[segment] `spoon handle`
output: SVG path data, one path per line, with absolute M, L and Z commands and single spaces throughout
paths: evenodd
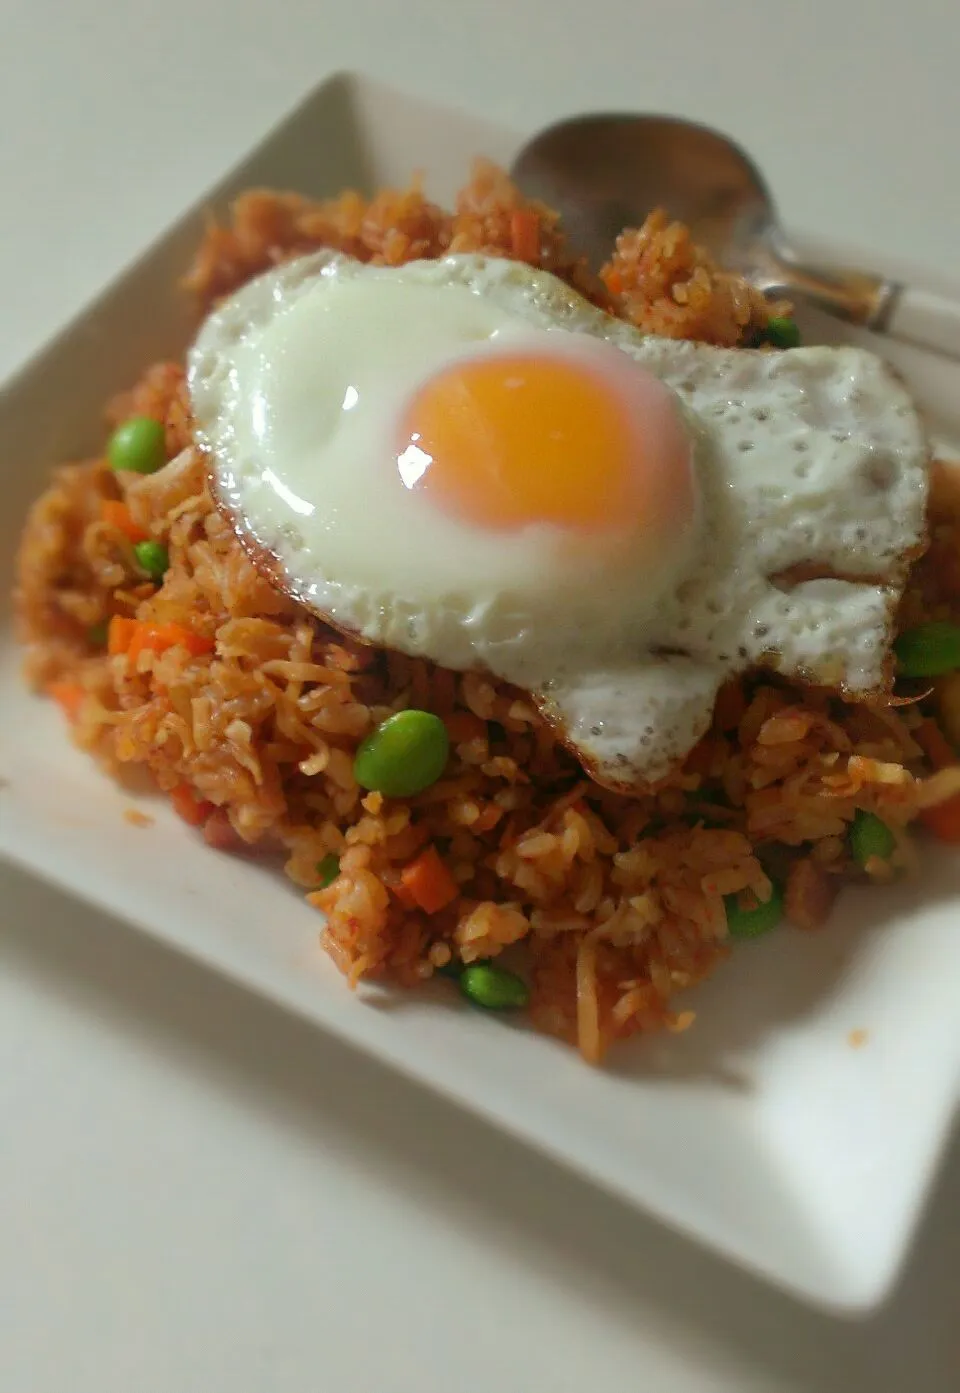
M 960 303 L 919 289 L 907 286 L 896 286 L 885 321 L 877 325 L 880 330 L 897 339 L 906 341 L 960 360 Z
M 854 269 L 813 267 L 804 265 L 779 248 L 771 256 L 768 248 L 766 262 L 761 271 L 763 288 L 769 293 L 805 300 L 820 309 L 845 321 L 949 357 L 960 359 L 960 302 Z

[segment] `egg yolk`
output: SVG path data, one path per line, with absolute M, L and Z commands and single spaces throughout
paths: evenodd
M 587 533 L 620 533 L 650 528 L 674 530 L 691 519 L 695 504 L 689 442 L 671 392 L 616 347 L 597 341 L 578 353 L 499 352 L 453 364 L 431 377 L 410 400 L 403 415 L 397 462 L 402 481 L 410 488 L 423 487 L 434 502 L 465 521 L 487 528 L 511 529 L 544 523 Z

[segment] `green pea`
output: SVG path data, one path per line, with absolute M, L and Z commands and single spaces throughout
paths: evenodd
M 785 349 L 798 347 L 801 341 L 799 329 L 795 320 L 789 316 L 774 316 L 769 319 L 764 331 L 764 337 L 767 342 L 780 349 Z
M 94 647 L 105 647 L 108 639 L 108 621 L 101 621 L 90 626 L 87 632 L 87 638 L 90 645 Z
M 771 896 L 767 902 L 757 901 L 753 907 L 747 908 L 741 905 L 740 896 L 736 894 L 725 897 L 724 901 L 726 913 L 728 933 L 731 937 L 745 939 L 759 937 L 773 929 L 779 924 L 783 914 L 783 896 L 777 886 L 773 885 Z
M 328 853 L 317 863 L 316 870 L 320 889 L 326 888 L 338 877 L 340 866 L 339 858 L 333 853 Z
M 473 963 L 463 969 L 458 981 L 461 991 L 473 1004 L 488 1010 L 515 1009 L 525 1007 L 529 1000 L 529 990 L 521 978 L 506 970 L 488 963 Z
M 888 860 L 896 847 L 896 839 L 889 826 L 873 813 L 858 809 L 855 813 L 849 835 L 850 847 L 855 860 L 863 867 L 873 858 Z
M 409 709 L 397 713 L 387 719 L 362 742 L 357 751 L 354 763 L 354 776 L 361 787 L 392 797 L 410 797 L 435 783 L 443 773 L 449 753 L 449 740 L 445 725 L 439 717 L 423 710 Z
M 153 474 L 166 463 L 165 430 L 162 423 L 150 417 L 136 416 L 122 423 L 113 433 L 108 444 L 107 454 L 110 465 L 115 471 L 129 471 L 141 474 Z
M 169 556 L 167 548 L 159 542 L 148 540 L 135 544 L 134 553 L 137 563 L 155 582 L 160 583 L 169 566 Z
M 935 677 L 960 669 L 960 626 L 946 621 L 925 623 L 907 630 L 898 637 L 894 644 L 898 675 L 909 678 Z

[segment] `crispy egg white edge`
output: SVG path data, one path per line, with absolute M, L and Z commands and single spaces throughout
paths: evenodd
M 542 326 L 545 311 L 554 327 L 595 334 L 619 345 L 639 361 L 653 357 L 661 370 L 655 374 L 683 395 L 684 377 L 691 383 L 690 365 L 707 357 L 725 355 L 728 360 L 805 356 L 852 369 L 870 365 L 870 377 L 896 405 L 897 412 L 912 419 L 915 462 L 901 472 L 901 495 L 893 511 L 900 519 L 901 550 L 872 571 L 883 613 L 885 658 L 871 685 L 850 686 L 841 673 L 825 674 L 812 669 L 785 674 L 804 682 L 829 682 L 859 700 L 876 697 L 890 679 L 889 647 L 894 613 L 909 565 L 925 546 L 926 469 L 930 459 L 917 416 L 898 377 L 877 358 L 858 349 L 797 349 L 785 355 L 760 354 L 646 336 L 588 304 L 549 273 L 533 271 L 521 264 L 472 256 L 409 264 L 401 270 L 410 275 L 426 274 L 426 282 L 463 284 L 477 292 L 508 291 L 510 312 L 525 312 L 533 325 Z M 677 763 L 709 726 L 716 689 L 730 672 L 704 674 L 697 660 L 678 653 L 668 657 L 675 677 L 682 678 L 679 705 L 687 711 L 681 722 L 688 747 L 680 752 L 674 739 L 663 758 L 651 758 L 648 739 L 624 727 L 623 711 L 630 712 L 632 682 L 623 682 L 629 668 L 586 674 L 579 689 L 550 688 L 533 694 L 544 715 L 598 781 L 626 791 L 659 778 Z M 251 537 L 223 501 L 215 461 L 211 471 L 215 497 L 224 509 L 247 552 L 281 589 L 317 610 L 293 588 L 277 553 Z M 370 268 L 335 253 L 320 252 L 281 268 L 293 288 L 323 274 L 389 274 L 391 268 Z M 598 721 L 589 696 L 607 690 L 614 693 L 613 713 Z M 852 557 L 846 548 L 843 559 L 856 563 L 848 573 L 854 585 L 872 578 L 863 556 Z M 753 654 L 745 665 L 777 666 L 776 651 Z M 199 443 L 214 454 L 217 446 L 205 432 Z M 803 562 L 802 551 L 779 569 Z M 359 634 L 371 643 L 383 642 L 377 635 Z M 518 303 L 512 293 L 518 286 L 525 292 Z M 191 353 L 191 384 L 193 388 L 194 357 Z M 240 296 L 259 284 L 253 281 Z M 350 633 L 349 625 L 334 625 Z M 275 270 L 260 281 L 279 275 Z

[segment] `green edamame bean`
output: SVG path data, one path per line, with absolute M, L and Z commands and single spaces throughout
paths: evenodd
M 92 647 L 106 647 L 108 636 L 108 621 L 102 621 L 90 626 L 87 632 L 88 641 Z
M 529 991 L 522 979 L 515 974 L 490 963 L 473 963 L 464 968 L 459 978 L 460 991 L 474 1004 L 486 1010 L 518 1009 L 527 1006 L 529 999 Z
M 444 771 L 449 753 L 449 738 L 443 721 L 434 714 L 419 709 L 408 709 L 397 713 L 387 719 L 360 744 L 354 762 L 354 776 L 361 787 L 392 797 L 409 797 L 434 784 Z
M 960 626 L 946 621 L 935 621 L 919 625 L 900 634 L 894 644 L 898 675 L 909 678 L 935 677 L 960 669 Z
M 757 901 L 749 907 L 742 906 L 740 895 L 735 894 L 725 897 L 724 901 L 726 913 L 728 933 L 730 937 L 747 939 L 761 936 L 776 927 L 782 918 L 784 905 L 782 893 L 775 883 L 770 898 L 765 902 Z M 751 901 L 756 899 L 747 892 Z
M 138 564 L 156 583 L 160 583 L 169 566 L 169 556 L 167 548 L 159 542 L 149 540 L 136 543 L 133 549 L 135 557 Z
M 150 417 L 131 417 L 116 428 L 108 444 L 107 454 L 110 465 L 114 470 L 150 474 L 161 468 L 166 460 L 165 431 L 162 423 Z
M 326 888 L 338 877 L 340 866 L 339 858 L 333 853 L 328 853 L 318 862 L 316 867 L 319 888 Z
M 875 814 L 858 809 L 854 816 L 849 835 L 850 846 L 853 857 L 863 867 L 874 857 L 887 861 L 895 849 L 896 839 L 890 828 Z
M 768 322 L 764 331 L 764 340 L 779 349 L 785 349 L 799 347 L 801 340 L 799 329 L 795 320 L 789 316 L 772 316 Z

